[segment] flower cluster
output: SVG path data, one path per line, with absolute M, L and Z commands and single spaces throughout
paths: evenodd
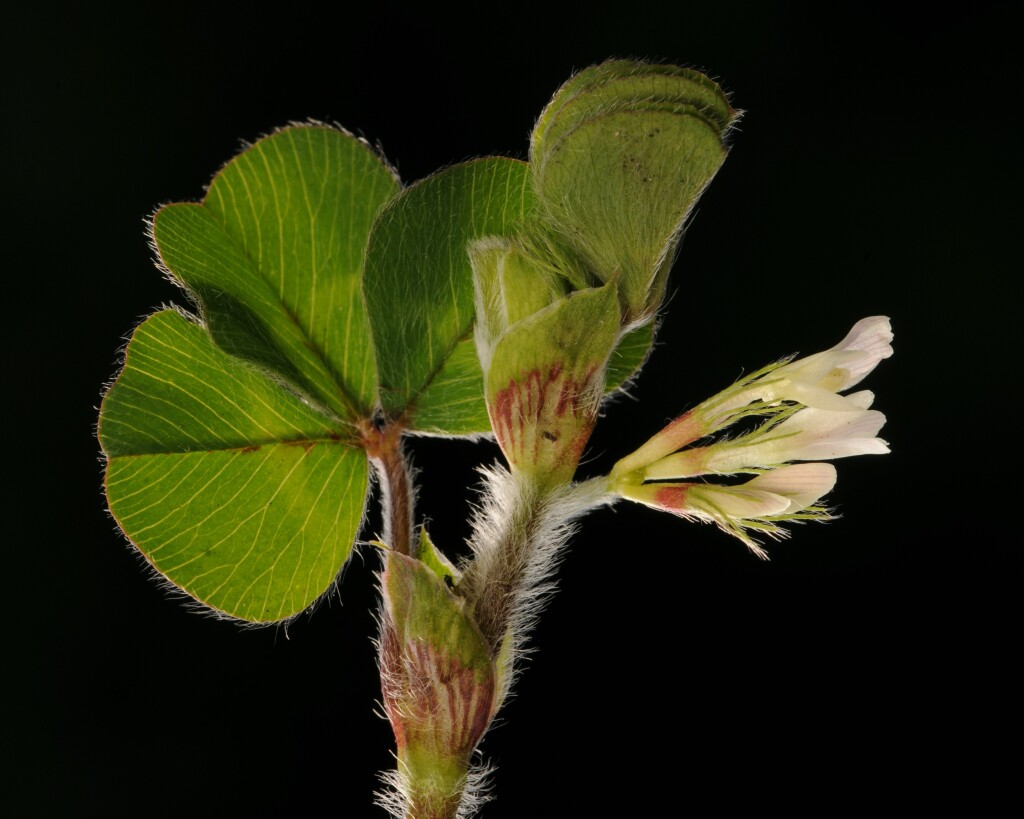
M 875 396 L 867 390 L 841 396 L 892 354 L 890 319 L 881 316 L 862 319 L 839 344 L 829 350 L 795 360 L 785 360 L 757 371 L 678 418 L 633 453 L 619 461 L 611 472 L 612 490 L 624 498 L 691 519 L 713 522 L 745 542 L 756 554 L 765 555 L 752 533 L 760 532 L 775 537 L 786 535 L 780 522 L 829 518 L 828 512 L 818 501 L 835 486 L 835 467 L 821 461 L 862 454 L 888 453 L 888 445 L 877 436 L 886 416 L 870 408 Z M 757 476 L 741 485 L 683 480 L 745 473 Z M 713 437 L 741 420 L 759 419 L 753 430 L 717 440 Z

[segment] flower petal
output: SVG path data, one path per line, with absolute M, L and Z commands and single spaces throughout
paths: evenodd
M 875 436 L 885 422 L 885 416 L 878 411 L 859 409 L 837 412 L 804 407 L 781 423 L 763 433 L 709 446 L 700 452 L 703 471 L 727 474 L 754 468 L 766 468 L 792 461 L 818 461 L 863 454 L 882 454 L 889 451 L 885 442 Z M 858 393 L 856 400 L 863 402 L 869 397 Z M 656 465 L 647 470 L 653 471 Z
M 802 463 L 785 466 L 760 475 L 747 483 L 745 487 L 775 493 L 789 499 L 789 505 L 781 514 L 792 514 L 813 505 L 834 487 L 837 475 L 835 467 L 827 463 Z
M 784 440 L 778 443 L 789 450 L 787 460 L 827 460 L 861 454 L 883 454 L 889 451 L 885 442 L 875 436 L 887 420 L 881 412 L 870 410 L 847 413 L 836 413 L 813 409 L 804 409 L 778 426 L 777 432 L 781 435 L 792 431 L 796 433 L 788 443 Z
M 894 338 L 889 318 L 885 316 L 874 316 L 863 319 L 856 323 L 846 337 L 832 351 L 855 351 L 861 354 L 857 359 L 845 362 L 842 366 L 849 374 L 844 386 L 840 390 L 848 389 L 858 383 L 877 366 L 881 360 L 890 357 L 893 353 L 891 343 Z
M 893 338 L 889 319 L 883 315 L 861 319 L 840 343 L 831 349 L 795 360 L 778 368 L 765 377 L 765 394 L 762 400 L 796 400 L 811 406 L 838 410 L 843 408 L 823 393 L 835 394 L 844 391 L 857 384 L 873 370 L 881 360 L 892 355 L 891 342 Z M 803 400 L 796 393 L 802 389 L 812 400 Z
M 870 408 L 874 401 L 875 396 L 873 392 L 869 390 L 862 390 L 845 396 L 845 400 L 852 404 L 859 409 L 866 410 Z
M 771 392 L 767 391 L 760 396 L 762 400 L 771 401 L 785 400 L 794 401 L 813 408 L 840 412 L 853 411 L 865 408 L 849 402 L 849 396 L 842 396 L 827 388 L 814 383 L 784 379 L 777 384 Z
M 741 519 L 762 518 L 782 514 L 790 505 L 790 499 L 782 495 L 750 487 L 749 483 L 740 486 L 702 485 L 694 485 L 689 492 L 689 502 L 693 512 L 707 511 L 717 518 L 720 514 L 730 518 Z

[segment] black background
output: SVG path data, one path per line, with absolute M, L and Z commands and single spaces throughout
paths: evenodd
M 5 789 L 20 815 L 247 816 L 384 815 L 370 804 L 377 771 L 392 766 L 390 728 L 373 713 L 378 684 L 372 649 L 375 557 L 365 549 L 351 561 L 337 595 L 285 629 L 246 630 L 190 612 L 154 582 L 105 514 L 94 414 L 130 327 L 159 304 L 183 299 L 153 268 L 142 221 L 162 202 L 199 199 L 209 178 L 242 144 L 293 120 L 334 120 L 380 145 L 408 183 L 454 161 L 492 153 L 524 157 L 532 122 L 554 90 L 577 69 L 615 55 L 691 64 L 717 76 L 746 114 L 732 140 L 733 152 L 700 205 L 683 246 L 657 351 L 629 398 L 608 407 L 584 471 L 597 475 L 683 409 L 779 355 L 831 347 L 860 316 L 892 316 L 896 354 L 870 377 L 893 454 L 838 463 L 837 522 L 800 528 L 763 563 L 721 533 L 626 504 L 593 514 L 576 537 L 516 694 L 482 748 L 499 770 L 487 817 L 584 814 L 668 815 L 707 803 L 726 809 L 909 806 L 968 799 L 974 812 L 999 795 L 1011 765 L 983 736 L 1013 732 L 1011 657 L 1019 652 L 1019 539 L 1010 528 L 1020 502 L 1008 468 L 1019 448 L 1010 354 L 1018 349 L 1011 275 L 1019 271 L 1020 138 L 1009 115 L 1020 88 L 1006 5 L 980 2 L 948 14 L 895 11 L 887 4 L 689 4 L 480 9 L 471 17 L 438 6 L 338 7 L 332 16 L 295 2 L 272 14 L 242 3 L 213 12 L 168 3 L 114 13 L 95 4 L 65 3 L 7 12 L 2 37 L 3 209 L 9 420 L 7 548 L 9 720 L 14 787 Z M 423 482 L 419 507 L 439 543 L 458 553 L 476 464 L 496 458 L 494 445 L 422 440 L 411 445 Z

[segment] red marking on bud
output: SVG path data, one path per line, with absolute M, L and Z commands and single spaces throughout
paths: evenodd
M 690 486 L 663 486 L 656 490 L 654 497 L 655 502 L 658 506 L 670 511 L 680 511 L 686 508 L 686 496 Z
M 599 390 L 595 390 L 594 379 L 603 371 L 597 366 L 591 366 L 580 379 L 569 377 L 560 361 L 545 369 L 535 368 L 518 379 L 509 379 L 507 385 L 492 396 L 488 406 L 496 437 L 509 462 L 520 467 L 535 465 L 543 469 L 574 471 L 592 431 L 596 418 Z
M 691 418 L 692 414 L 692 410 L 679 416 L 667 425 L 662 432 L 661 435 L 671 436 L 683 431 L 680 427 L 684 429 L 688 426 L 692 424 Z
M 490 405 L 493 427 L 499 443 L 507 454 L 523 438 L 528 426 L 533 427 L 540 418 L 545 405 L 549 386 L 558 382 L 564 366 L 559 362 L 555 362 L 544 372 L 536 368 L 525 374 L 520 382 L 510 378 L 507 386 L 496 393 Z M 571 382 L 567 380 L 563 384 L 559 394 L 564 393 Z
M 411 640 L 403 645 L 391 621 L 382 629 L 380 650 L 383 703 L 394 732 L 399 750 L 408 746 L 427 747 L 434 753 L 444 757 L 468 758 L 484 734 L 493 716 L 496 693 L 493 677 L 463 665 L 444 649 L 419 639 Z
M 556 416 L 561 417 L 571 408 L 575 408 L 579 395 L 573 388 L 578 386 L 567 380 L 562 383 L 560 392 L 554 410 Z

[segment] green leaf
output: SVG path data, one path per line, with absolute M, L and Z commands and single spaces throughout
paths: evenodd
M 736 116 L 722 92 L 712 81 L 696 72 L 675 67 L 616 61 L 581 72 L 559 91 L 538 122 L 531 143 L 531 171 L 543 215 L 556 237 L 582 259 L 583 265 L 605 283 L 617 275 L 626 324 L 652 319 L 662 301 L 669 269 L 684 222 L 693 205 L 725 158 L 724 136 Z
M 629 322 L 652 314 L 660 305 L 664 286 L 657 278 L 693 203 L 726 157 L 719 134 L 701 118 L 665 111 L 623 111 L 586 120 L 561 141 L 537 176 L 537 188 L 562 232 L 605 281 L 621 271 L 620 287 Z
M 154 218 L 153 235 L 161 258 L 173 275 L 196 296 L 213 339 L 223 350 L 261 366 L 340 418 L 353 419 L 371 416 L 378 400 L 373 352 L 360 287 L 363 270 L 363 254 L 372 222 L 380 207 L 397 193 L 398 183 L 392 172 L 361 139 L 326 126 L 295 126 L 261 140 L 233 160 L 216 177 L 201 205 L 179 204 L 163 207 Z
M 106 487 L 110 509 L 121 528 L 158 571 L 197 600 L 225 614 L 253 622 L 277 621 L 301 612 L 328 589 L 350 553 L 363 515 L 368 479 L 367 457 L 351 438 L 351 430 L 331 422 L 292 394 L 215 346 L 204 329 L 170 309 L 151 316 L 136 331 L 127 349 L 124 369 L 103 400 L 98 434 L 107 460 Z
M 646 361 L 652 347 L 655 333 L 655 322 L 650 322 L 626 333 L 619 342 L 611 356 L 605 378 L 605 392 L 610 393 L 625 385 L 640 369 Z
M 416 401 L 413 432 L 417 434 L 454 436 L 475 436 L 491 433 L 483 395 L 483 379 L 476 347 L 472 333 L 468 337 L 458 342 L 445 360 L 430 386 L 422 392 Z
M 636 110 L 653 104 L 686 105 L 692 113 L 700 116 L 723 133 L 729 128 L 736 116 L 725 94 L 715 82 L 700 72 L 683 67 L 623 60 L 612 60 L 583 70 L 561 86 L 538 120 L 531 138 L 532 155 L 542 159 L 550 146 L 575 127 L 596 114 L 629 109 Z
M 406 189 L 383 210 L 373 230 L 368 246 L 364 290 L 374 339 L 383 408 L 391 419 L 401 418 L 410 431 L 459 435 L 489 432 L 480 371 L 473 350 L 474 289 L 467 249 L 469 241 L 488 235 L 507 235 L 533 207 L 526 163 L 504 158 L 487 158 L 456 165 Z

